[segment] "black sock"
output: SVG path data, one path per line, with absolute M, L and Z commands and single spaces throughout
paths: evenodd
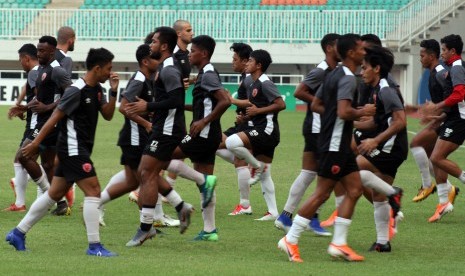
M 283 210 L 281 214 L 282 215 L 286 216 L 292 219 L 292 215 L 293 217 L 292 213 L 288 212 L 284 210 Z
M 181 211 L 183 207 L 184 201 L 183 201 L 175 207 L 176 211 L 179 212 Z

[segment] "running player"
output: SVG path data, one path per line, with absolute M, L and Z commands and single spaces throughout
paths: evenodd
M 54 131 L 55 125 L 59 124 L 59 130 L 57 146 L 58 165 L 50 189 L 35 201 L 26 215 L 16 227 L 6 235 L 6 240 L 19 251 L 25 251 L 25 236 L 33 226 L 45 216 L 49 208 L 65 195 L 72 183 L 76 183 L 84 193 L 83 217 L 86 227 L 89 246 L 87 250 L 87 255 L 107 257 L 115 256 L 116 254 L 105 249 L 100 242 L 98 215 L 98 207 L 100 203 L 100 186 L 91 157 L 99 114 L 100 112 L 105 120 L 112 120 L 116 101 L 116 93 L 119 82 L 118 76 L 111 72 L 112 66 L 113 54 L 104 48 L 90 50 L 86 59 L 86 65 L 87 71 L 83 78 L 79 79 L 71 87 L 67 88 L 57 107 L 51 116 L 38 133 L 36 138 L 22 149 L 23 156 L 30 158 L 36 154 L 41 143 L 49 137 L 48 135 Z M 101 84 L 109 79 L 111 88 L 109 102 L 105 98 Z

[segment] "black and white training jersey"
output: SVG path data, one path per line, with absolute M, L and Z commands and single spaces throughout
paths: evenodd
M 177 64 L 181 70 L 182 78 L 189 78 L 191 71 L 191 66 L 190 64 L 188 54 L 189 56 L 189 52 L 188 50 L 184 51 L 179 48 L 177 44 L 173 52 L 173 56 L 178 62 Z
M 155 96 L 155 103 L 162 104 L 168 102 L 178 102 L 179 104 L 174 107 L 164 108 L 157 108 L 153 110 L 154 112 L 152 120 L 152 132 L 156 135 L 167 135 L 171 136 L 184 137 L 186 133 L 185 119 L 184 112 L 185 92 L 181 73 L 172 56 L 163 61 L 163 63 L 159 65 L 154 84 Z
M 36 83 L 37 92 L 36 99 L 46 105 L 51 104 L 59 100 L 64 91 L 68 86 L 72 84 L 69 74 L 60 66 L 59 62 L 55 60 L 48 65 L 39 67 L 38 76 Z M 37 127 L 40 128 L 44 125 L 53 112 L 51 109 L 50 111 L 42 113 L 37 114 Z M 33 117 L 34 120 L 34 114 Z
M 452 84 L 452 87 L 455 87 L 457 85 L 465 85 L 465 64 L 463 60 L 460 59 L 453 62 L 450 68 L 449 72 Z M 458 119 L 465 120 L 465 101 L 462 101 L 451 107 L 447 114 L 447 120 L 453 120 Z
M 219 74 L 215 69 L 213 65 L 209 63 L 202 68 L 199 73 L 192 92 L 193 96 L 193 118 L 192 122 L 198 121 L 209 115 L 217 105 L 217 100 L 214 96 L 215 93 L 223 93 L 222 90 L 224 89 L 220 79 Z M 222 135 L 221 131 L 220 118 L 209 123 L 203 128 L 199 134 L 200 137 L 207 139 L 221 139 Z
M 307 75 L 302 82 L 305 85 L 310 89 L 310 94 L 314 96 L 321 85 L 323 83 L 324 79 L 328 72 L 331 72 L 331 68 L 329 66 L 326 61 L 322 61 L 317 67 L 311 70 Z M 320 133 L 320 114 L 311 111 L 311 103 L 307 103 L 307 107 L 306 116 L 304 120 L 303 127 L 303 135 L 308 135 L 314 133 Z
M 55 60 L 57 60 L 60 64 L 62 66 L 71 77 L 72 71 L 73 62 L 72 60 L 65 52 L 59 49 L 56 49 L 55 52 Z
M 404 110 L 403 100 L 400 94 L 395 87 L 390 86 L 390 85 L 386 79 L 381 79 L 378 86 L 374 90 L 373 97 L 376 108 L 376 112 L 374 116 L 374 121 L 376 125 L 376 135 L 377 135 L 385 131 L 392 124 L 392 113 L 396 111 Z M 398 154 L 402 153 L 402 156 L 397 156 L 400 157 L 407 158 L 408 150 L 408 144 L 407 129 L 403 128 L 402 130 L 392 136 L 387 140 L 379 144 L 377 148 L 378 150 L 389 154 L 394 152 Z
M 154 102 L 154 93 L 153 84 L 152 80 L 146 78 L 142 72 L 138 71 L 131 77 L 128 83 L 126 88 L 122 95 L 128 102 L 134 102 L 137 96 L 147 102 Z M 118 146 L 145 146 L 148 140 L 149 135 L 146 130 L 144 126 L 139 125 L 135 122 L 125 117 L 125 121 L 123 127 L 120 132 L 118 142 Z M 150 120 L 149 115 L 145 114 L 146 115 L 139 115 L 143 118 L 148 121 Z
M 316 96 L 324 102 L 325 110 L 321 117 L 321 127 L 318 145 L 320 152 L 334 152 L 347 153 L 351 152 L 351 141 L 352 137 L 353 121 L 347 121 L 338 117 L 337 112 L 338 100 L 347 100 L 351 101 L 353 106 L 356 105 L 357 99 L 357 81 L 352 71 L 348 68 L 344 66 L 339 66 L 327 75 L 323 83 L 322 89 L 319 89 Z
M 244 80 L 244 85 L 246 86 L 248 98 L 251 104 L 252 104 L 259 108 L 268 106 L 272 104 L 276 99 L 282 97 L 278 90 L 276 86 L 269 78 L 266 74 L 262 74 L 258 79 L 254 81 L 251 75 L 247 76 Z M 278 137 L 279 142 L 279 134 L 278 113 L 269 113 L 267 114 L 261 114 L 251 117 L 248 122 L 249 126 L 258 129 L 263 130 L 266 134 L 270 135 L 274 132 Z
M 244 80 L 248 74 L 244 73 L 241 73 L 239 86 L 237 92 L 237 99 L 242 100 L 246 100 L 248 99 L 246 85 L 245 87 Z M 246 111 L 245 108 L 236 107 L 236 114 L 241 114 L 241 113 L 245 115 Z
M 27 105 L 30 101 L 32 101 L 35 96 L 35 90 L 38 73 L 39 66 L 37 65 L 34 67 L 28 72 L 26 86 L 26 101 Z M 34 125 L 31 124 L 33 113 L 30 109 L 27 109 L 26 116 L 26 129 L 34 129 L 37 123 L 37 115 L 35 115 Z
M 428 86 L 432 103 L 439 103 L 445 99 L 451 94 L 452 90 L 452 84 L 449 73 L 446 68 L 442 64 L 438 64 L 434 69 L 430 71 L 430 74 L 428 82 Z
M 100 111 L 102 106 L 107 103 L 106 98 L 103 93 L 103 90 L 100 84 L 94 87 L 88 86 L 83 79 L 79 78 L 76 82 L 66 89 L 57 107 L 61 111 L 67 114 L 60 123 L 57 144 L 57 153 L 65 154 L 69 156 L 76 156 L 81 155 L 90 156 L 93 148 L 96 128 Z

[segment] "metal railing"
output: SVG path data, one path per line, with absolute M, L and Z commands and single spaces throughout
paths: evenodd
M 398 11 L 378 10 L 307 10 L 303 11 L 289 10 L 121 10 L 105 9 L 101 10 L 73 9 L 0 9 L 0 39 L 35 39 L 45 34 L 55 34 L 59 26 L 68 25 L 75 28 L 79 40 L 99 40 L 128 41 L 141 40 L 157 26 L 170 25 L 176 20 L 181 18 L 192 22 L 196 34 L 206 34 L 214 37 L 217 41 L 228 42 L 235 41 L 277 43 L 312 43 L 320 41 L 325 34 L 330 32 L 345 33 L 351 32 L 360 34 L 371 33 L 377 34 L 382 40 L 395 41 L 399 49 L 411 43 L 412 39 L 440 22 L 442 18 L 454 12 L 457 7 L 465 4 L 465 0 L 414 0 L 406 6 Z

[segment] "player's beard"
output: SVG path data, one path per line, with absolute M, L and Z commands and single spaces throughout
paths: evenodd
M 150 58 L 157 60 L 160 60 L 161 58 L 161 53 L 159 52 L 151 52 Z

